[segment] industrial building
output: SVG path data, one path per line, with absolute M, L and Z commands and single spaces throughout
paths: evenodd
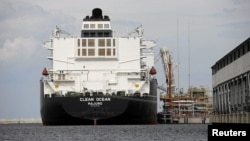
M 211 118 L 210 117 L 210 122 L 215 123 L 250 123 L 250 37 L 244 41 L 235 48 L 220 59 L 211 67 L 212 71 L 212 76 L 213 98 L 213 114 Z

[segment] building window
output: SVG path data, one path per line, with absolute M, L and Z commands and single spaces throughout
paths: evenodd
M 89 24 L 84 24 L 84 29 L 88 29 L 89 28 Z
M 88 47 L 94 47 L 95 45 L 95 40 L 93 39 L 88 39 Z
M 103 28 L 103 24 L 98 24 L 98 29 L 102 29 Z
M 103 35 L 104 37 L 103 32 L 98 32 L 98 37 L 103 37 Z
M 111 39 L 107 39 L 107 47 L 111 47 Z
M 246 54 L 245 53 L 245 46 L 243 44 L 242 51 L 242 55 Z
M 80 47 L 80 39 L 78 39 L 77 42 L 77 46 Z
M 87 56 L 87 52 L 86 49 L 82 49 L 82 56 Z
M 95 49 L 90 49 L 89 47 L 88 52 L 88 56 L 95 56 Z
M 104 24 L 104 28 L 107 29 L 109 28 L 109 24 Z
M 84 32 L 84 37 L 89 37 L 89 32 Z
M 102 49 L 98 49 L 98 56 L 105 56 L 105 48 L 100 48 Z
M 87 45 L 86 40 L 86 39 L 82 39 L 82 47 L 86 47 L 86 43 Z
M 77 55 L 80 56 L 81 56 L 80 53 L 80 49 L 78 49 L 77 53 L 78 51 Z
M 116 46 L 115 41 L 115 39 L 113 39 L 113 46 Z
M 93 29 L 95 28 L 95 24 L 90 24 L 90 28 Z
M 99 39 L 98 42 L 99 47 L 104 47 L 105 45 L 105 39 Z
M 248 51 L 248 46 L 247 42 L 244 46 L 244 50 L 246 54 L 249 50 Z
M 95 37 L 96 35 L 96 33 L 95 32 L 91 32 L 90 35 L 90 37 Z
M 250 43 L 249 41 L 247 45 L 248 51 L 250 51 Z
M 109 35 L 109 32 L 104 32 L 104 37 L 109 37 L 110 33 Z
M 108 48 L 107 51 L 107 56 L 111 56 L 111 49 Z

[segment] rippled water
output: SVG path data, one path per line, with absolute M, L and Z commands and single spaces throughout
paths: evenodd
M 0 141 L 62 141 L 207 141 L 207 134 L 208 124 L 168 124 L 146 125 L 111 125 L 76 126 L 44 126 L 40 124 L 0 124 Z

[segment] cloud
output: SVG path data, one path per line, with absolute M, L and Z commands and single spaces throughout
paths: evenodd
M 36 49 L 34 48 L 38 46 L 38 41 L 32 38 L 27 38 L 19 37 L 14 39 L 13 40 L 7 39 L 4 43 L 2 48 L 0 48 L 0 62 L 3 63 L 11 62 L 15 60 L 18 61 L 23 60 L 21 61 L 26 61 L 29 59 L 33 56 L 34 56 Z
M 54 12 L 44 10 L 41 6 L 34 4 L 28 3 L 24 1 L 10 1 L 4 0 L 0 2 L 0 29 L 1 31 L 0 35 L 1 41 L 0 39 L 0 44 L 3 43 L 3 39 L 11 39 L 19 37 L 27 37 L 25 38 L 33 37 L 39 39 L 43 39 L 47 34 L 46 38 L 48 38 L 49 34 L 53 28 L 57 25 L 66 27 L 67 28 L 75 24 L 75 20 L 73 16 L 70 16 L 65 14 L 61 11 L 52 11 Z
M 42 41 L 49 39 L 52 29 L 57 25 L 67 28 L 66 30 L 74 31 L 75 30 L 69 27 L 75 24 L 75 20 L 73 16 L 69 16 L 64 14 L 60 11 L 52 11 L 54 12 L 44 10 L 41 6 L 34 4 L 28 3 L 25 1 L 14 1 L 2 0 L 0 3 L 0 63 L 1 61 L 0 68 L 3 63 L 7 64 L 14 62 L 26 61 L 26 63 L 32 62 L 35 59 L 31 57 L 37 58 L 36 53 L 42 51 Z

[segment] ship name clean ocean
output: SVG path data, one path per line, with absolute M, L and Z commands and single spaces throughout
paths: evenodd
M 95 98 L 80 98 L 80 101 L 84 102 L 87 101 L 111 101 L 111 99 L 110 98 L 96 97 L 98 98 L 93 99 Z
M 109 98 L 98 97 L 96 98 L 80 98 L 80 101 L 83 102 L 88 102 L 88 105 L 92 107 L 98 107 L 104 104 L 103 103 L 103 102 L 107 102 L 112 100 Z

